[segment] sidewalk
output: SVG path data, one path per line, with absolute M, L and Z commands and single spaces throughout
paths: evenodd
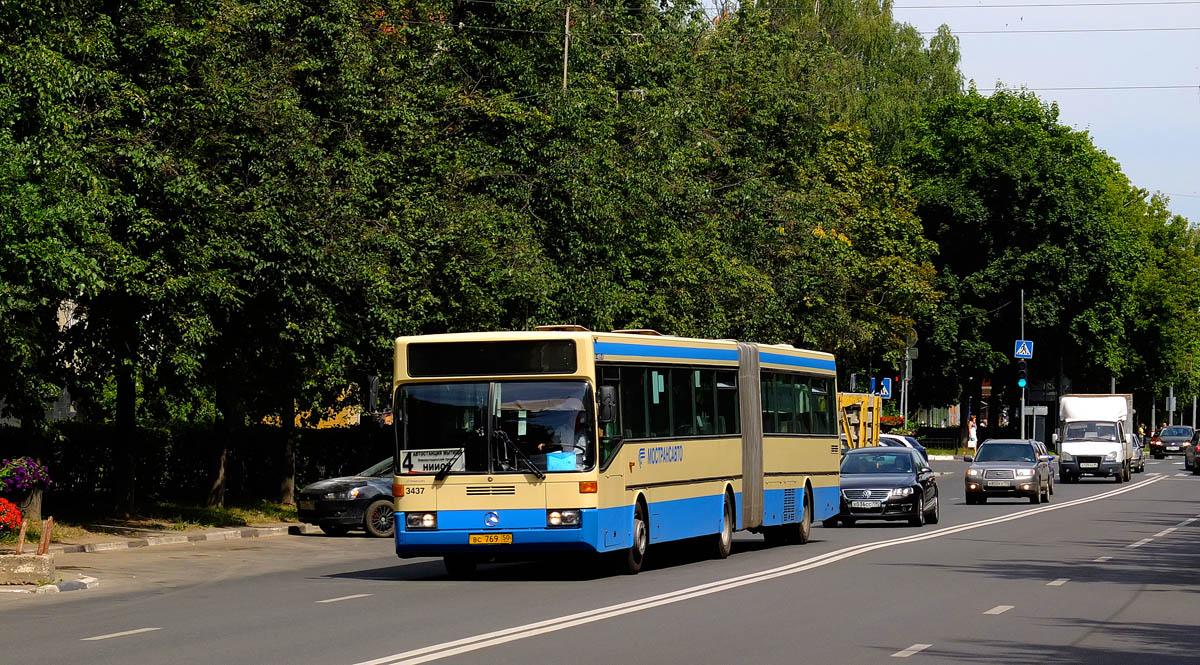
M 107 527 L 119 532 L 112 535 L 90 534 L 83 540 L 95 540 L 95 542 L 59 543 L 48 546 L 48 554 L 71 554 L 105 552 L 210 541 L 221 541 L 289 535 L 310 535 L 322 533 L 318 527 L 307 524 L 280 523 L 251 527 L 197 529 L 165 534 L 162 530 Z M 94 577 L 79 574 L 77 579 L 68 579 L 40 586 L 18 585 L 0 585 L 0 594 L 54 593 L 95 588 L 101 582 Z M 27 553 L 36 549 L 36 543 L 26 543 L 25 549 Z M 11 552 L 14 547 L 4 547 L 0 553 Z

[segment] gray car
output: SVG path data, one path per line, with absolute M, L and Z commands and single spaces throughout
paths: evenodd
M 986 503 L 989 497 L 1028 497 L 1031 504 L 1049 502 L 1052 484 L 1050 464 L 1051 458 L 1036 441 L 1017 439 L 989 439 L 982 443 L 974 456 L 966 456 L 963 460 L 971 464 L 965 475 L 966 500 L 968 504 Z

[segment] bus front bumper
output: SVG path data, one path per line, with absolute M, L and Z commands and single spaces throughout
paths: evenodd
M 623 529 L 619 524 L 619 510 L 581 509 L 581 525 L 577 527 L 546 527 L 546 510 L 479 511 L 438 511 L 438 529 L 407 529 L 404 512 L 396 514 L 396 553 L 401 558 L 473 553 L 487 556 L 565 551 L 588 552 L 603 552 L 629 546 L 628 521 Z M 471 536 L 494 536 L 509 542 L 498 544 L 473 544 Z

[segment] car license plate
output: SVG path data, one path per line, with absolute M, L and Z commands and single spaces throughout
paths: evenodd
M 1098 463 L 1080 463 L 1080 467 L 1083 468 L 1098 468 Z
M 474 545 L 509 544 L 513 543 L 513 534 L 509 533 L 489 533 L 485 534 L 469 534 L 469 544 Z
M 304 500 L 298 502 L 298 508 L 301 510 L 315 510 L 315 501 L 302 501 Z
M 1172 451 L 1176 451 L 1180 450 L 1178 446 L 1168 446 L 1167 445 L 1166 450 Z
M 986 482 L 988 487 L 1010 487 L 1011 483 L 1008 481 L 1004 481 L 990 480 Z
M 852 508 L 877 508 L 881 507 L 881 501 L 871 500 L 860 500 L 856 501 L 852 501 L 850 504 Z

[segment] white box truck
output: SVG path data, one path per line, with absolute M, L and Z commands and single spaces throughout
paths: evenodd
M 1134 452 L 1130 437 L 1126 436 L 1131 427 L 1132 394 L 1069 394 L 1061 396 L 1059 412 L 1059 427 L 1055 437 L 1060 453 L 1059 466 L 1060 480 L 1065 483 L 1075 482 L 1083 475 L 1113 477 L 1118 483 L 1128 481 L 1131 477 Z

